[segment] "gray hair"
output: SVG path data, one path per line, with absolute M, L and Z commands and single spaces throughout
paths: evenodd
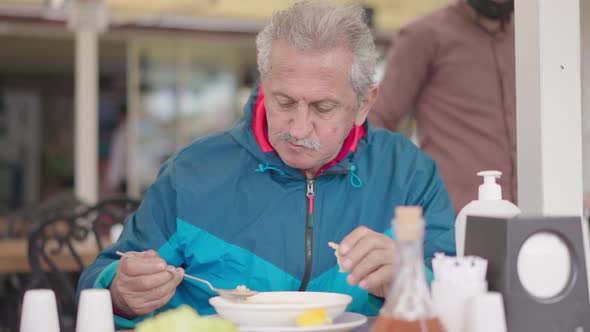
M 374 79 L 375 67 L 377 55 L 371 31 L 365 22 L 365 14 L 363 9 L 359 6 L 354 5 L 340 6 L 312 0 L 313 1 L 301 1 L 284 10 L 279 11 L 272 15 L 271 21 L 258 35 L 256 39 L 258 68 L 262 79 L 270 72 L 270 55 L 273 41 L 278 40 L 284 41 L 301 51 L 323 51 L 344 46 L 352 50 L 352 63 L 350 75 L 350 83 L 357 96 L 359 104 L 364 96 L 375 84 Z

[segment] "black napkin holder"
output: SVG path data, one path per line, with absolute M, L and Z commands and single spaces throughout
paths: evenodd
M 538 332 L 590 332 L 590 304 L 581 217 L 534 217 L 496 218 L 468 216 L 466 226 L 465 255 L 473 255 L 482 257 L 488 260 L 487 282 L 490 290 L 500 292 L 503 296 L 506 313 L 508 331 L 513 332 L 533 331 Z M 527 239 L 536 234 L 546 232 L 556 235 L 563 241 L 569 250 L 571 267 L 567 284 L 559 294 L 550 298 L 538 298 L 525 289 L 517 273 L 517 262 L 521 248 Z M 547 272 L 553 267 L 547 266 Z

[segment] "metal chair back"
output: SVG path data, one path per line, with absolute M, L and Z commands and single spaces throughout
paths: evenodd
M 73 329 L 77 306 L 76 291 L 78 280 L 81 272 L 86 268 L 88 261 L 83 254 L 90 252 L 93 258 L 104 249 L 105 244 L 109 243 L 109 229 L 116 224 L 123 224 L 128 216 L 139 207 L 139 201 L 125 197 L 114 197 L 106 199 L 78 214 L 69 215 L 65 213 L 57 214 L 37 225 L 29 235 L 28 240 L 28 256 L 31 267 L 31 279 L 26 289 L 41 288 L 50 288 L 55 290 L 62 321 L 62 331 Z

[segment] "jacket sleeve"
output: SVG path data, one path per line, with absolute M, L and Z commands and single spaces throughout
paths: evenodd
M 424 248 L 425 263 L 427 267 L 432 268 L 432 259 L 435 252 L 442 252 L 448 255 L 455 255 L 454 210 L 448 194 L 440 175 L 437 167 L 435 161 L 425 154 L 419 151 L 418 156 L 419 166 L 414 177 L 409 198 L 412 203 L 423 207 L 425 223 Z
M 176 224 L 176 194 L 174 178 L 174 165 L 170 159 L 162 168 L 156 180 L 147 191 L 141 204 L 137 210 L 127 218 L 121 237 L 113 244 L 100 253 L 95 262 L 86 268 L 81 275 L 78 286 L 78 292 L 86 288 L 108 288 L 114 278 L 117 265 L 120 260 L 115 251 L 144 251 L 150 249 L 158 251 L 159 255 L 169 263 L 177 265 L 181 264 L 181 258 L 178 253 L 174 239 Z M 134 326 L 135 322 L 116 316 L 114 321 L 118 327 L 124 327 L 128 328 Z
M 384 75 L 380 84 L 378 97 L 369 115 L 369 122 L 376 127 L 380 127 L 395 131 L 399 120 L 405 115 L 413 111 L 422 89 L 428 83 L 431 59 L 434 57 L 436 49 L 435 39 L 432 31 L 419 20 L 400 30 L 393 40 L 388 55 Z

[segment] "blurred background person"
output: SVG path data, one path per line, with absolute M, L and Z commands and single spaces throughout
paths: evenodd
M 477 190 L 481 180 L 476 174 L 480 170 L 489 169 L 500 170 L 503 174 L 499 182 L 502 187 L 503 198 L 516 203 L 516 120 L 514 27 L 512 17 L 514 5 L 512 0 L 457 0 L 439 10 L 420 18 L 401 28 L 395 37 L 389 54 L 378 100 L 369 115 L 372 125 L 396 131 L 398 123 L 403 116 L 413 112 L 416 124 L 419 144 L 422 149 L 437 161 L 443 179 L 448 189 L 456 213 L 470 201 L 477 198 Z

